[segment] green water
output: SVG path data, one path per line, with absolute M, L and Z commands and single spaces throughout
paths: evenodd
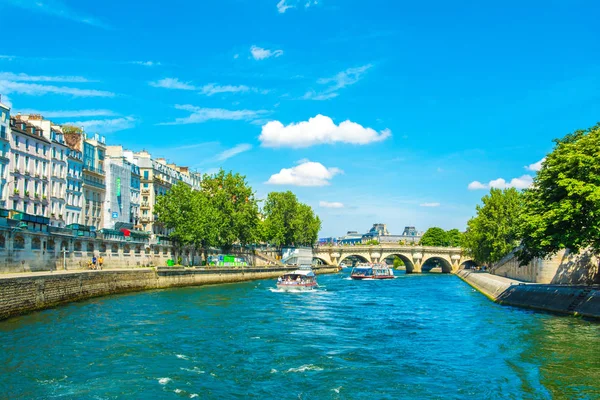
M 403 275 L 392 281 L 352 281 L 342 274 L 317 277 L 324 288 L 313 293 L 292 294 L 274 292 L 275 280 L 226 285 L 145 292 L 99 298 L 0 322 L 0 398 L 112 399 L 117 398 L 288 399 L 600 399 L 600 324 L 569 317 L 562 317 L 496 305 L 454 276 L 432 275 Z

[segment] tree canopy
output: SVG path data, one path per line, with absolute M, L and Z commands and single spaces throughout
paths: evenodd
M 170 237 L 182 245 L 192 245 L 199 248 L 219 247 L 225 250 L 238 243 L 242 245 L 267 241 L 277 246 L 288 245 L 311 245 L 316 242 L 322 223 L 310 206 L 299 202 L 292 192 L 279 193 L 275 192 L 269 194 L 263 210 L 264 223 L 261 219 L 261 213 L 253 191 L 242 175 L 222 170 L 213 175 L 204 175 L 200 191 L 194 191 L 187 185 L 181 182 L 173 186 L 167 194 L 157 198 L 155 210 L 159 222 L 170 230 Z
M 508 189 L 491 189 L 490 193 L 482 198 L 482 205 L 477 205 L 477 215 L 468 221 L 467 229 L 464 235 L 462 244 L 467 253 L 474 258 L 476 262 L 486 264 L 497 262 L 512 251 L 519 245 L 520 238 L 519 233 L 519 216 L 522 209 L 523 199 L 522 193 L 512 187 Z
M 263 210 L 264 218 L 264 238 L 267 242 L 277 246 L 304 245 L 313 245 L 317 240 L 319 231 L 321 227 L 321 222 L 318 216 L 315 215 L 311 207 L 299 202 L 296 196 L 290 191 L 284 192 L 272 192 L 268 194 Z
M 544 257 L 566 248 L 576 252 L 583 248 L 591 248 L 596 254 L 600 253 L 600 123 L 587 130 L 579 130 L 560 139 L 555 140 L 555 148 L 547 157 L 534 180 L 533 186 L 524 193 L 522 216 L 520 220 L 521 228 L 522 247 L 518 254 L 521 263 L 525 264 L 537 257 Z
M 461 245 L 463 235 L 458 229 L 454 229 L 447 231 L 441 228 L 437 227 L 432 227 L 427 230 L 422 237 L 420 241 L 420 245 L 425 246 L 448 247 L 457 247 Z

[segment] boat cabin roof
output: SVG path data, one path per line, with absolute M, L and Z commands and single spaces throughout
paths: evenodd
M 284 277 L 299 276 L 303 276 L 314 277 L 315 275 L 313 271 L 311 270 L 296 270 L 291 273 L 287 273 L 282 275 Z

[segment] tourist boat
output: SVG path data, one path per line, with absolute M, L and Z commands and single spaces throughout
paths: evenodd
M 353 269 L 350 275 L 351 279 L 357 280 L 372 279 L 394 279 L 393 269 L 384 263 L 382 264 L 357 264 Z
M 305 291 L 312 290 L 318 287 L 315 274 L 312 270 L 310 266 L 302 266 L 297 270 L 283 275 L 278 278 L 277 284 L 277 288 L 286 291 Z

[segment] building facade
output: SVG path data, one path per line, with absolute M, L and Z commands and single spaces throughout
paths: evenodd
M 82 177 L 83 171 L 83 153 L 80 151 L 69 147 L 67 151 L 67 178 L 66 201 L 66 216 L 65 221 L 66 225 L 79 224 L 81 220 L 81 213 L 83 201 L 82 187 L 83 183 Z
M 50 162 L 49 158 L 51 142 L 43 133 L 42 129 L 22 119 L 18 115 L 10 119 L 10 151 L 12 156 L 9 165 L 10 175 L 7 187 L 9 194 L 8 209 L 32 215 L 49 217 L 49 169 Z
M 64 227 L 66 218 L 67 160 L 67 155 L 68 147 L 65 143 L 61 127 L 44 118 L 38 114 L 31 114 L 29 115 L 21 115 L 20 119 L 27 122 L 41 130 L 41 132 L 50 142 L 48 158 L 49 178 L 49 201 L 50 222 L 51 226 Z
M 10 108 L 6 105 L 0 102 L 0 208 L 4 209 L 8 208 L 8 193 L 7 186 L 9 174 L 10 154 Z
M 99 229 L 103 227 L 103 216 L 106 191 L 106 181 L 104 164 L 106 147 L 104 138 L 97 135 L 90 137 L 82 134 L 83 156 L 83 203 L 80 223 L 84 225 Z

